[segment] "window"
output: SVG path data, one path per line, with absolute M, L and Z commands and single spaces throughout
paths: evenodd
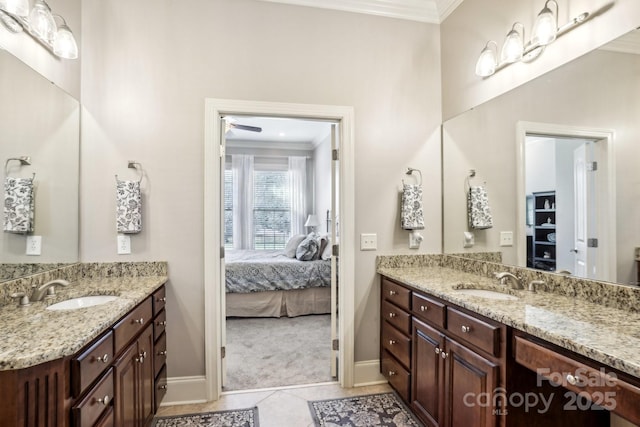
M 224 174 L 224 247 L 227 249 L 233 249 L 233 177 L 233 172 L 229 169 L 225 169 Z

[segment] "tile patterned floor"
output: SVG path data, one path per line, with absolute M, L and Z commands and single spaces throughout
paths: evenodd
M 387 384 L 344 389 L 336 384 L 322 384 L 309 386 L 240 392 L 230 392 L 222 395 L 218 401 L 209 403 L 160 407 L 157 416 L 169 416 L 230 409 L 250 408 L 254 406 L 258 406 L 260 427 L 314 427 L 308 404 L 309 400 L 320 400 L 388 392 L 392 390 Z

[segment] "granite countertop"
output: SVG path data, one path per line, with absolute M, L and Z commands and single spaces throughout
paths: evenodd
M 56 287 L 56 297 L 39 302 L 33 302 L 29 307 L 19 307 L 16 303 L 0 306 L 0 371 L 25 368 L 72 355 L 81 349 L 166 282 L 167 276 L 142 276 L 137 277 L 122 277 L 91 279 L 81 279 L 72 283 L 67 287 Z M 118 295 L 118 299 L 98 306 L 69 310 L 45 310 L 46 306 L 68 299 L 87 295 Z
M 531 292 L 524 290 L 510 292 L 520 297 L 516 300 L 497 300 L 461 294 L 454 288 L 463 285 L 485 289 L 497 288 L 504 289 L 496 280 L 478 275 L 444 267 L 409 267 L 397 268 L 379 267 L 378 273 L 432 295 L 572 351 L 636 377 L 640 377 L 640 313 L 608 307 L 580 299 L 544 292 Z

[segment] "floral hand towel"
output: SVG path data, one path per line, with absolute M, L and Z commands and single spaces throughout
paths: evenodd
M 33 178 L 16 178 L 6 177 L 4 185 L 5 194 L 4 199 L 4 217 L 3 230 L 6 232 L 22 234 L 33 232 L 34 226 L 34 212 L 35 204 Z
M 467 202 L 469 227 L 472 229 L 487 229 L 493 227 L 492 217 L 486 190 L 483 186 L 473 186 L 469 189 Z
M 421 185 L 403 184 L 403 188 L 401 210 L 401 227 L 405 230 L 415 230 L 424 229 L 423 203 L 422 200 L 422 190 Z
M 139 233 L 142 229 L 141 185 L 139 181 L 125 181 L 117 180 L 117 209 L 116 213 L 117 233 Z

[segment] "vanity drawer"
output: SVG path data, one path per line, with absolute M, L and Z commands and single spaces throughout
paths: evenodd
M 76 427 L 93 426 L 105 411 L 106 409 L 111 407 L 114 394 L 113 370 L 109 369 L 105 375 L 100 380 L 83 399 L 76 403 L 72 408 L 73 425 Z
M 383 301 L 381 314 L 382 318 L 397 328 L 403 333 L 408 336 L 411 332 L 411 315 L 394 305 L 386 301 Z
M 411 291 L 408 289 L 402 286 L 390 281 L 383 277 L 382 280 L 382 298 L 387 301 L 389 301 L 401 308 L 408 311 L 410 308 Z
M 151 320 L 152 316 L 152 298 L 149 297 L 135 308 L 114 326 L 114 335 L 115 355 L 119 354 L 130 341 L 142 331 Z
M 157 340 L 159 336 L 163 333 L 164 333 L 166 325 L 166 312 L 167 311 L 163 310 L 155 317 L 154 322 L 154 340 Z
M 110 408 L 103 416 L 94 427 L 115 427 L 115 417 L 114 413 L 113 408 Z
M 453 336 L 457 337 L 497 357 L 500 351 L 500 327 L 488 323 L 450 307 L 447 307 L 447 326 L 446 330 Z
M 446 311 L 445 305 L 430 298 L 419 294 L 413 291 L 412 298 L 412 312 L 414 316 L 433 325 L 444 328 L 445 327 Z
M 540 345 L 520 336 L 515 336 L 513 353 L 516 362 L 537 373 L 554 384 L 559 384 L 581 396 L 588 397 L 593 403 L 618 414 L 635 424 L 640 424 L 640 388 L 621 379 L 615 373 L 607 372 L 606 368 L 597 369 L 551 349 Z
M 73 397 L 77 397 L 101 375 L 110 365 L 113 360 L 114 353 L 113 340 L 113 333 L 109 330 L 105 335 L 93 342 L 91 346 L 81 352 L 71 360 L 70 364 L 71 370 L 71 391 Z
M 405 369 L 387 352 L 383 351 L 381 366 L 381 374 L 388 380 L 390 384 L 398 393 L 405 402 L 409 402 L 411 380 L 410 373 Z
M 406 367 L 410 367 L 411 343 L 411 339 L 400 332 L 396 329 L 385 322 L 383 322 L 381 339 L 382 337 L 382 347 L 394 356 Z
M 166 361 L 167 348 L 166 343 L 166 334 L 162 334 L 159 339 L 155 342 L 154 347 L 154 356 L 153 360 L 154 366 L 154 376 L 158 376 L 159 371 L 162 369 L 163 365 L 165 365 Z
M 167 376 L 166 365 L 164 365 L 160 373 L 155 380 L 155 385 L 154 402 L 155 412 L 157 412 L 160 405 L 163 399 L 166 394 L 168 386 L 167 385 Z
M 166 288 L 167 287 L 163 286 L 157 290 L 156 290 L 152 296 L 153 304 L 153 316 L 157 315 L 161 310 L 163 310 L 166 304 Z

